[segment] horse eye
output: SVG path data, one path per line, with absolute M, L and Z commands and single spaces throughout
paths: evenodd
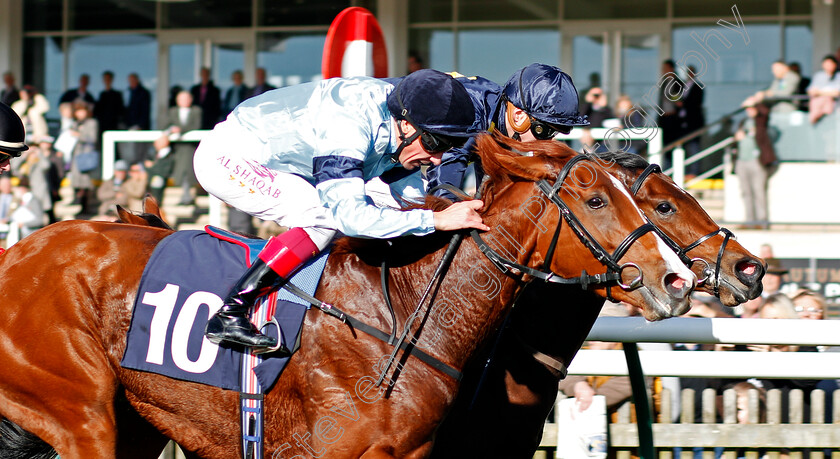
M 604 200 L 598 197 L 595 197 L 588 200 L 587 203 L 588 206 L 593 209 L 598 209 L 604 207 L 606 204 Z
M 659 204 L 658 204 L 656 208 L 656 211 L 661 214 L 666 215 L 675 212 L 675 210 L 671 205 L 671 204 L 667 202 L 663 202 Z

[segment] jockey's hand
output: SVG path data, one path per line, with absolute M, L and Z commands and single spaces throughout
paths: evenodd
M 436 230 L 448 231 L 469 228 L 473 228 L 485 231 L 489 231 L 490 227 L 484 224 L 481 217 L 476 211 L 484 205 L 482 200 L 472 200 L 468 201 L 457 202 L 442 211 L 434 212 L 434 222 Z

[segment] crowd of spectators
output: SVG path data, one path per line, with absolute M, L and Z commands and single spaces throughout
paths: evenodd
M 142 206 L 141 198 L 148 193 L 162 203 L 165 187 L 174 183 L 182 189 L 179 205 L 193 205 L 199 191 L 192 166 L 192 157 L 197 143 L 180 141 L 185 133 L 199 129 L 210 129 L 230 113 L 234 107 L 246 99 L 276 88 L 268 83 L 266 69 L 256 69 L 254 87 L 246 86 L 242 70 L 232 72 L 230 87 L 223 92 L 212 80 L 209 68 L 201 68 L 199 82 L 187 89 L 173 87 L 170 108 L 156 125 L 165 135 L 154 143 L 118 143 L 114 178 L 103 181 L 101 174 L 102 133 L 111 130 L 152 130 L 152 94 L 144 86 L 137 73 L 126 75 L 126 86 L 120 88 L 114 73 L 108 70 L 101 74 L 102 90 L 96 95 L 90 90 L 91 75 L 79 74 L 77 85 L 61 94 L 58 99 L 51 102 L 31 84 L 19 86 L 13 72 L 3 72 L 0 88 L 0 102 L 11 106 L 24 122 L 29 149 L 19 161 L 14 161 L 9 191 L 4 200 L 15 194 L 15 200 L 4 207 L 0 201 L 0 230 L 12 220 L 10 208 L 19 208 L 25 198 L 28 207 L 34 207 L 30 200 L 36 201 L 41 211 L 26 223 L 27 228 L 55 222 L 54 204 L 62 200 L 59 192 L 62 182 L 73 189 L 72 205 L 78 206 L 77 218 L 116 219 L 116 204 L 138 211 Z M 56 127 L 51 130 L 46 116 L 52 107 L 57 107 L 60 119 Z M 238 227 L 255 231 L 251 222 L 233 214 L 231 221 Z

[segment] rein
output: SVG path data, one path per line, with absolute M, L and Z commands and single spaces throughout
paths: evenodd
M 615 282 L 622 289 L 633 290 L 643 286 L 643 274 L 639 266 L 632 262 L 619 265 L 618 261 L 635 241 L 645 234 L 657 230 L 653 224 L 646 223 L 630 233 L 611 254 L 595 239 L 564 201 L 560 198 L 558 193 L 572 168 L 576 163 L 590 159 L 582 154 L 572 158 L 564 165 L 553 186 L 545 180 L 541 180 L 536 183 L 539 190 L 552 202 L 557 206 L 563 219 L 559 219 L 546 256 L 546 263 L 542 270 L 537 270 L 507 259 L 487 245 L 481 238 L 477 230 L 472 230 L 470 234 L 484 255 L 494 263 L 501 271 L 508 273 L 510 268 L 549 283 L 566 284 L 580 284 L 584 290 L 590 285 Z M 548 265 L 554 254 L 563 220 L 565 221 L 584 246 L 588 248 L 595 258 L 607 267 L 607 272 L 599 274 L 588 274 L 584 269 L 579 277 L 565 278 L 551 271 Z M 629 267 L 638 271 L 638 276 L 626 285 L 622 281 L 622 272 Z
M 351 326 L 351 328 L 359 330 L 392 346 L 391 335 L 363 322 L 356 318 L 342 311 L 338 308 L 328 303 L 321 301 L 287 281 L 282 287 L 288 291 L 306 301 L 319 310 Z M 415 347 L 412 342 L 406 343 L 402 341 L 394 349 L 402 349 L 410 354 L 415 356 L 428 365 L 451 377 L 457 381 L 461 379 L 462 375 L 460 371 L 445 363 L 433 356 Z
M 721 227 L 717 230 L 705 235 L 683 248 L 675 241 L 663 232 L 661 229 L 654 225 L 654 230 L 687 266 L 691 267 L 693 263 L 698 261 L 705 264 L 703 271 L 704 278 L 699 282 L 706 282 L 713 274 L 713 290 L 716 297 L 719 297 L 721 261 L 727 245 L 730 239 L 734 236 L 732 232 L 726 228 Z M 708 261 L 702 258 L 689 258 L 687 253 L 700 245 L 707 240 L 719 234 L 721 232 L 724 236 L 724 240 L 721 245 L 718 252 L 714 271 L 713 272 Z M 655 164 L 650 164 L 634 182 L 631 187 L 630 191 L 635 197 L 647 177 L 653 173 L 661 173 L 661 169 L 659 165 Z

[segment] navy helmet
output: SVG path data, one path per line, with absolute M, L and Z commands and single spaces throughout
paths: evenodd
M 404 119 L 424 131 L 454 137 L 468 137 L 480 132 L 476 128 L 476 116 L 470 96 L 462 84 L 447 74 L 431 69 L 423 69 L 412 73 L 401 79 L 388 97 L 387 103 L 389 111 L 398 119 Z
M 579 113 L 579 96 L 570 76 L 556 67 L 544 64 L 534 63 L 523 68 L 513 74 L 503 88 L 503 97 L 517 107 L 523 110 L 536 119 L 548 124 L 560 126 L 588 126 L 589 122 L 586 116 Z
M 19 116 L 7 105 L 0 103 L 0 153 L 13 157 L 20 157 L 22 152 L 28 150 L 28 146 L 24 143 L 25 139 L 25 131 L 24 126 Z

